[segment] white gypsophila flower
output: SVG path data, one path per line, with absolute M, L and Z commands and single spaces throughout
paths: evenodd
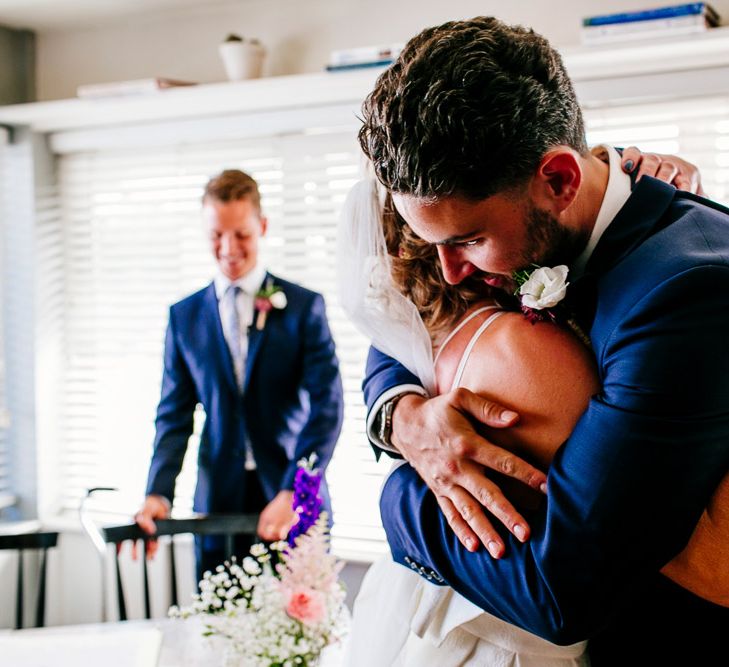
M 252 575 L 259 575 L 261 572 L 261 567 L 257 561 L 250 557 L 245 557 L 242 564 L 244 570 L 247 574 Z
M 282 309 L 286 307 L 287 303 L 287 297 L 283 291 L 277 291 L 270 295 L 269 300 L 273 308 L 278 309 Z
M 565 297 L 568 284 L 567 277 L 569 270 L 564 264 L 554 267 L 541 267 L 534 270 L 529 276 L 527 280 L 519 289 L 522 305 L 537 310 L 554 307 Z
M 250 554 L 255 557 L 258 557 L 266 553 L 266 548 L 262 543 L 257 543 L 252 545 L 250 549 Z

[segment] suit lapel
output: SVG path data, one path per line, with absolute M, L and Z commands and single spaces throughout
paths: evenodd
M 257 319 L 258 313 L 254 308 L 252 325 L 249 331 L 248 344 L 248 349 L 243 384 L 243 394 L 247 391 L 254 365 L 266 335 L 268 329 L 271 325 L 273 320 L 275 320 L 274 311 L 269 311 L 268 315 L 262 329 L 257 329 Z M 263 283 L 270 279 L 273 280 L 273 285 L 277 284 L 276 278 L 267 272 Z
M 205 297 L 205 307 L 212 326 L 211 338 L 213 342 L 211 353 L 215 358 L 231 390 L 238 394 L 238 389 L 232 360 L 228 346 L 223 333 L 222 322 L 220 316 L 219 306 L 214 284 L 210 284 Z
M 674 187 L 650 177 L 643 177 L 639 182 L 634 184 L 631 195 L 604 233 L 587 264 L 584 274 L 570 286 L 568 306 L 575 314 L 581 326 L 586 330 L 590 330 L 596 311 L 599 278 L 617 264 L 645 240 L 659 229 L 665 213 L 673 200 L 676 191 Z
M 674 187 L 652 177 L 643 177 L 633 188 L 631 195 L 605 231 L 587 264 L 585 273 L 600 276 L 616 264 L 660 228 L 660 223 L 674 198 L 676 191 Z

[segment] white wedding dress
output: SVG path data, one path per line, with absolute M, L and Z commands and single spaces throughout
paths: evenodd
M 414 571 L 396 563 L 388 556 L 374 563 L 364 579 L 354 606 L 352 626 L 344 667 L 460 667 L 464 665 L 491 667 L 583 667 L 590 664 L 586 654 L 586 642 L 565 646 L 558 646 L 483 611 L 449 587 L 433 585 Z M 493 306 L 476 309 L 452 331 L 440 347 L 439 355 L 461 328 L 474 318 L 481 318 L 481 323 L 466 345 L 459 361 L 451 389 L 458 387 L 475 343 L 487 328 L 504 312 Z

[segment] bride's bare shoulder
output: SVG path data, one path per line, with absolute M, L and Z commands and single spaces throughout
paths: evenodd
M 595 365 L 592 353 L 573 331 L 566 326 L 555 324 L 551 322 L 530 322 L 521 312 L 505 312 L 485 333 L 477 343 L 473 353 L 478 357 L 483 355 L 492 359 L 499 357 L 523 368 L 560 375 L 572 373 L 584 368 L 593 371 Z

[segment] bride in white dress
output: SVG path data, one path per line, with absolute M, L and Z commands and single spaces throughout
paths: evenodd
M 414 274 L 420 261 L 429 262 L 431 250 L 400 225 L 393 215 L 383 220 L 382 211 L 388 209 L 372 181 L 358 184 L 347 199 L 340 237 L 342 303 L 355 324 L 371 339 L 374 346 L 400 361 L 419 377 L 431 396 L 460 387 L 499 398 L 501 404 L 514 407 L 520 414 L 520 424 L 496 442 L 545 469 L 558 446 L 565 441 L 598 385 L 589 351 L 571 333 L 551 324 L 532 325 L 519 313 L 505 311 L 493 300 L 468 287 L 451 288 L 442 280 L 430 286 Z M 574 667 L 588 664 L 584 643 L 560 647 L 482 611 L 449 587 L 435 585 L 417 574 L 415 563 L 410 570 L 385 557 L 370 567 L 354 607 L 353 625 L 346 663 L 347 667 L 498 665 L 521 667 Z M 530 489 L 513 486 L 506 479 L 499 483 L 522 508 L 533 507 L 539 498 Z M 416 284 L 417 294 L 402 295 L 400 284 Z M 423 273 L 439 277 L 439 271 Z
M 415 237 L 397 216 L 372 180 L 355 185 L 346 202 L 340 234 L 340 298 L 348 315 L 374 346 L 399 361 L 419 378 L 430 396 L 464 387 L 516 410 L 521 415 L 517 427 L 488 434 L 491 440 L 546 470 L 556 450 L 567 438 L 599 385 L 591 353 L 570 330 L 548 323 L 531 324 L 521 313 L 505 311 L 492 299 L 484 296 L 482 286 L 449 286 L 436 268 L 433 249 Z M 485 612 L 447 586 L 437 585 L 418 574 L 419 565 L 410 562 L 411 570 L 385 557 L 371 567 L 363 582 L 355 606 L 345 667 L 459 667 L 466 664 L 502 667 L 575 667 L 589 665 L 585 641 L 568 646 L 556 645 Z M 501 478 L 499 484 L 513 502 L 527 511 L 541 501 L 532 490 L 509 478 Z M 691 590 L 691 560 L 701 551 L 698 539 L 693 539 L 683 555 L 683 567 L 663 570 L 675 581 Z

